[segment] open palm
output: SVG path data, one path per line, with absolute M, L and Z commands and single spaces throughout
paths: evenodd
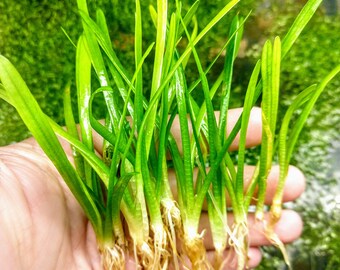
M 0 209 L 1 213 L 0 226 L 0 269 L 99 269 L 100 261 L 96 246 L 95 236 L 89 223 L 78 204 L 56 170 L 32 138 L 17 144 L 1 148 L 0 161 L 1 170 L 0 197 Z
M 97 249 L 96 239 L 91 225 L 73 196 L 52 164 L 39 147 L 34 139 L 31 138 L 22 142 L 0 148 L 0 269 L 85 269 L 101 269 L 100 255 Z M 290 242 L 296 239 L 301 233 L 302 223 L 298 215 L 294 211 L 285 210 L 276 230 L 283 242 Z M 251 215 L 249 216 L 250 232 L 249 267 L 255 267 L 261 260 L 260 246 L 269 244 L 262 232 L 261 224 L 256 223 Z M 304 186 L 304 177 L 296 168 L 291 167 L 289 173 L 285 190 L 284 201 L 290 201 L 295 199 L 302 193 Z M 260 113 L 253 114 L 248 137 L 249 145 L 254 145 L 260 142 L 261 137 L 258 133 Z M 205 244 L 208 251 L 207 255 L 213 259 L 213 252 L 211 236 L 209 232 L 209 225 L 207 217 L 202 214 L 201 228 L 207 229 Z M 278 168 L 273 168 L 268 180 L 268 187 L 267 202 L 270 203 L 278 177 Z M 135 269 L 132 261 L 130 259 L 128 268 Z M 240 112 L 235 112 L 234 116 L 235 120 Z M 70 149 L 65 145 L 70 157 Z M 248 167 L 246 171 L 251 172 L 252 168 Z M 233 147 L 237 147 L 237 141 Z M 233 269 L 232 265 L 227 269 Z M 231 122 L 233 117 L 229 117 Z M 97 141 L 97 145 L 101 143 Z

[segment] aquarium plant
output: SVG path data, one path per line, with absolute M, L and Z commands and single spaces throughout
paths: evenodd
M 170 265 L 175 269 L 180 269 L 180 264 L 189 260 L 187 267 L 194 269 L 221 269 L 226 262 L 222 254 L 229 244 L 238 260 L 237 269 L 244 269 L 247 264 L 248 237 L 247 214 L 257 189 L 255 219 L 264 225 L 267 238 L 282 251 L 288 264 L 285 248 L 274 232 L 274 227 L 281 215 L 283 189 L 294 147 L 304 124 L 315 103 L 329 81 L 340 72 L 340 66 L 335 67 L 320 83 L 309 86 L 299 93 L 285 113 L 281 126 L 277 126 L 281 63 L 320 4 L 322 0 L 309 0 L 296 18 L 290 29 L 282 39 L 278 37 L 265 43 L 260 58 L 253 67 L 244 99 L 243 111 L 233 130 L 227 135 L 226 128 L 230 100 L 233 94 L 232 80 L 234 64 L 248 17 L 237 16 L 238 0 L 231 0 L 199 30 L 195 14 L 200 4 L 198 0 L 187 10 L 183 10 L 181 2 L 159 0 L 147 11 L 141 10 L 140 1 L 135 0 L 135 22 L 134 45 L 135 67 L 132 75 L 120 60 L 119 51 L 113 46 L 103 10 L 89 10 L 86 0 L 76 0 L 83 31 L 77 42 L 73 42 L 76 49 L 76 85 L 77 107 L 72 106 L 70 85 L 65 87 L 64 100 L 65 129 L 57 124 L 42 111 L 18 72 L 8 59 L 0 55 L 0 97 L 14 106 L 34 137 L 54 164 L 89 219 L 94 229 L 104 269 L 124 269 L 126 256 L 131 256 L 135 259 L 137 267 L 148 269 L 167 269 Z M 246 152 L 246 136 L 251 110 L 258 101 L 262 106 L 262 141 L 255 171 L 247 188 L 244 182 L 244 172 Z M 209 66 L 203 66 L 197 47 L 208 32 L 226 16 L 234 15 L 224 46 Z M 273 160 L 278 160 L 280 171 L 279 183 L 270 210 L 270 221 L 264 221 L 266 182 Z M 203 242 L 205 231 L 199 231 L 199 222 L 204 202 L 207 206 L 216 257 L 216 265 L 209 264 Z M 155 31 L 155 41 L 143 47 L 142 23 L 147 13 L 151 16 Z M 93 112 L 94 101 L 97 97 L 104 101 L 107 116 L 104 120 L 96 119 Z M 225 53 L 224 67 L 215 81 L 210 81 L 208 75 L 215 62 Z M 68 141 L 73 148 L 74 164 L 69 161 L 57 137 Z M 99 157 L 94 150 L 93 131 L 103 138 L 103 154 Z M 197 76 L 190 85 L 185 71 L 189 60 L 196 65 Z M 240 135 L 236 166 L 229 152 L 230 146 L 238 133 Z M 170 185 L 168 171 L 171 167 L 176 175 L 176 201 Z M 212 100 L 218 91 L 221 98 L 218 118 L 215 113 Z M 176 121 L 180 125 L 180 143 L 174 136 L 172 129 Z M 200 104 L 192 95 L 199 90 L 204 101 Z M 143 68 L 146 62 L 152 63 L 152 72 L 147 74 Z M 233 225 L 228 225 L 227 212 L 232 212 L 234 216 Z M 79 115 L 79 126 L 73 116 L 76 109 Z M 231 207 L 227 207 L 227 196 Z

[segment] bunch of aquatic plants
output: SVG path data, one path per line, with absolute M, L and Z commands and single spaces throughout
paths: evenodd
M 300 93 L 288 109 L 278 133 L 276 128 L 280 82 L 280 65 L 293 44 L 320 4 L 321 0 L 310 0 L 297 17 L 291 28 L 282 41 L 279 37 L 265 43 L 261 57 L 256 64 L 250 77 L 244 103 L 243 112 L 232 131 L 227 135 L 226 129 L 228 117 L 229 101 L 232 95 L 233 65 L 237 55 L 246 19 L 235 16 L 231 23 L 228 38 L 215 60 L 207 67 L 202 66 L 196 47 L 209 30 L 233 9 L 237 8 L 238 0 L 229 1 L 210 21 L 202 30 L 198 30 L 195 13 L 199 6 L 199 1 L 195 2 L 188 11 L 182 10 L 181 2 L 175 1 L 175 8 L 170 10 L 167 1 L 159 0 L 156 7 L 150 6 L 149 12 L 155 26 L 155 41 L 146 48 L 142 46 L 143 35 L 142 31 L 143 15 L 139 0 L 136 0 L 135 25 L 135 71 L 131 75 L 119 60 L 119 53 L 113 47 L 103 11 L 97 10 L 94 18 L 90 17 L 86 0 L 77 0 L 78 8 L 83 27 L 83 33 L 76 44 L 76 77 L 79 123 L 77 128 L 70 99 L 70 88 L 66 86 L 64 102 L 66 130 L 49 118 L 40 108 L 17 71 L 7 59 L 0 55 L 0 96 L 15 107 L 32 134 L 59 171 L 93 226 L 105 269 L 120 269 L 124 267 L 126 255 L 134 257 L 137 265 L 147 269 L 167 269 L 171 263 L 175 269 L 179 269 L 179 264 L 189 260 L 192 269 L 209 269 L 214 267 L 207 262 L 203 240 L 205 232 L 199 231 L 199 222 L 204 202 L 206 202 L 216 255 L 216 268 L 223 267 L 225 262 L 222 254 L 229 244 L 234 250 L 238 260 L 238 269 L 243 269 L 247 263 L 248 236 L 247 217 L 248 210 L 257 188 L 256 211 L 256 221 L 264 223 L 267 237 L 284 252 L 284 248 L 273 229 L 281 213 L 283 188 L 293 150 L 304 123 L 317 99 L 329 81 L 340 71 L 340 67 L 335 68 L 320 84 L 310 86 Z M 246 134 L 251 110 L 261 95 L 262 119 L 263 125 L 261 151 L 255 171 L 247 189 L 244 184 Z M 274 156 L 278 156 L 280 171 L 279 183 L 270 210 L 270 222 L 264 222 L 266 181 Z M 217 59 L 225 51 L 225 66 L 215 82 L 209 82 L 207 75 Z M 108 116 L 103 122 L 93 117 L 93 102 L 94 98 L 103 98 Z M 195 82 L 188 86 L 185 70 L 189 57 L 194 60 L 198 73 Z M 238 132 L 240 136 L 236 168 L 228 151 Z M 57 136 L 69 142 L 73 148 L 74 164 L 68 160 Z M 93 131 L 103 137 L 103 153 L 101 158 L 96 154 L 93 141 Z M 219 117 L 214 112 L 212 99 L 218 90 L 222 93 Z M 171 167 L 176 175 L 176 202 L 170 186 L 168 171 Z M 152 75 L 143 73 L 144 62 L 151 59 L 153 63 Z M 194 91 L 201 91 L 205 101 L 199 105 L 193 97 Z M 179 123 L 180 140 L 176 140 L 172 129 L 175 122 Z M 233 225 L 228 225 L 227 210 L 232 211 L 234 218 Z M 98 89 L 93 89 L 92 74 L 96 75 L 99 85 Z M 151 89 L 144 89 L 145 79 L 151 79 Z M 227 209 L 227 196 L 230 200 L 231 208 Z

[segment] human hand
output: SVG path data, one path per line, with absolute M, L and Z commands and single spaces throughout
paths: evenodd
M 44 154 L 34 139 L 31 138 L 19 143 L 0 148 L 0 210 L 1 214 L 0 225 L 0 269 L 101 269 L 101 263 L 95 236 L 91 226 L 75 199 L 52 164 Z M 298 238 L 302 230 L 302 222 L 298 214 L 290 210 L 284 210 L 275 230 L 281 240 L 285 243 L 291 242 Z M 260 246 L 270 244 L 264 235 L 262 226 L 254 221 L 254 217 L 250 213 L 249 218 L 250 241 L 249 258 L 249 267 L 254 268 L 261 262 Z M 290 167 L 285 188 L 284 197 L 285 202 L 294 200 L 300 196 L 304 189 L 304 178 L 301 172 L 294 167 Z M 248 147 L 259 144 L 261 140 L 261 111 L 257 109 L 252 112 L 250 125 L 248 129 L 247 142 Z M 207 215 L 203 213 L 199 229 L 206 230 L 204 241 L 207 251 L 207 257 L 213 261 L 213 248 Z M 278 179 L 278 167 L 273 167 L 268 179 L 268 189 L 266 202 L 270 204 Z M 229 115 L 229 131 L 240 115 L 240 110 L 232 110 Z M 173 190 L 176 196 L 175 179 L 174 174 L 170 172 L 170 179 Z M 100 151 L 101 139 L 95 135 L 95 147 Z M 134 262 L 130 259 L 127 263 L 127 269 L 134 269 Z M 63 144 L 71 160 L 71 150 L 67 144 Z M 253 168 L 249 166 L 246 170 L 246 177 L 251 175 Z M 176 124 L 173 130 L 175 136 L 179 136 Z M 237 138 L 230 149 L 237 149 Z M 233 269 L 233 261 L 227 269 Z M 224 254 L 228 255 L 229 249 Z M 232 221 L 232 215 L 228 219 Z

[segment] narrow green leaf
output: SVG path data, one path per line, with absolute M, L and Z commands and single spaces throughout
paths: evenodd
M 140 69 L 136 76 L 135 91 L 134 106 L 135 112 L 134 119 L 134 123 L 136 126 L 136 130 L 138 134 L 140 126 L 141 125 L 144 113 L 143 108 L 143 76 L 142 69 Z M 136 0 L 135 26 L 135 59 L 136 67 L 141 62 L 142 54 L 142 42 L 143 38 L 142 29 L 142 16 L 141 12 L 140 1 Z
M 76 45 L 74 41 L 73 43 L 73 41 L 66 31 L 62 26 L 61 29 L 65 35 L 72 45 L 76 48 Z
M 90 121 L 89 102 L 91 95 L 91 60 L 89 55 L 86 40 L 84 36 L 80 36 L 77 46 L 76 65 L 76 73 L 77 93 L 79 117 L 81 119 L 80 124 L 80 129 L 82 141 L 89 150 L 93 151 L 94 149 L 92 134 L 92 129 L 90 125 Z M 91 166 L 87 162 L 84 165 L 86 183 L 96 192 L 98 192 L 98 186 L 96 181 L 96 177 L 93 173 Z
M 76 139 L 80 139 L 79 138 L 77 127 L 74 118 L 72 108 L 70 89 L 70 84 L 69 84 L 65 87 L 64 94 L 64 113 L 65 121 L 68 133 Z M 72 148 L 72 153 L 74 160 L 75 165 L 77 172 L 82 179 L 85 180 L 84 162 L 83 158 L 79 152 L 74 148 L 76 147 L 71 146 Z
M 194 18 L 200 3 L 200 1 L 198 0 L 196 1 L 195 1 L 189 9 L 185 16 L 184 16 L 183 20 L 184 26 L 185 24 L 186 28 L 193 19 Z M 181 25 L 179 28 L 177 36 L 177 40 L 178 39 L 181 37 L 184 32 L 184 27 Z
M 190 138 L 189 131 L 187 114 L 188 114 L 186 101 L 185 96 L 186 87 L 185 82 L 185 78 L 182 77 L 183 74 L 178 71 L 175 73 L 176 93 L 176 98 L 178 109 L 181 136 L 183 157 L 185 181 L 184 191 L 185 197 L 183 198 L 185 207 L 191 212 L 194 206 L 194 195 L 193 174 L 192 170 L 193 170 L 191 161 Z
M 262 114 L 263 130 L 258 180 L 257 178 L 258 186 L 258 197 L 256 213 L 257 219 L 262 220 L 264 216 L 264 207 L 267 185 L 267 178 L 272 165 L 272 161 L 274 152 L 274 141 L 276 129 L 276 125 L 278 110 L 279 95 L 280 75 L 281 51 L 281 44 L 280 39 L 276 36 L 273 47 L 270 41 L 267 41 L 263 49 L 262 60 L 262 83 L 263 87 L 262 94 L 263 92 L 262 105 Z
M 289 130 L 289 126 L 291 122 L 294 113 L 303 105 L 310 100 L 316 91 L 318 85 L 312 85 L 300 93 L 294 100 L 287 110 L 282 121 L 279 136 L 279 154 L 280 176 L 280 181 L 283 181 L 287 172 L 289 164 L 289 157 L 287 160 L 287 139 Z M 281 185 L 283 184 L 279 184 L 279 186 Z
M 253 102 L 257 81 L 258 83 L 258 78 L 260 71 L 261 66 L 261 62 L 259 60 L 256 64 L 251 76 L 246 93 L 243 109 L 239 143 L 238 158 L 237 171 L 235 185 L 235 190 L 237 202 L 232 202 L 232 205 L 238 204 L 241 207 L 244 203 L 244 175 L 246 140 L 247 131 L 250 117 L 251 110 L 253 106 Z M 243 217 L 246 213 L 240 213 Z
M 315 12 L 322 2 L 322 0 L 309 0 L 305 5 L 299 14 L 296 18 L 282 42 L 282 58 L 284 58 L 303 30 L 314 14 Z
M 154 6 L 153 5 L 149 5 L 149 10 L 150 16 L 155 27 L 157 27 L 157 12 Z
M 151 85 L 151 89 L 150 98 L 153 98 L 158 89 L 161 84 L 162 79 L 164 70 L 164 54 L 166 41 L 167 23 L 167 19 L 168 5 L 167 1 L 157 0 L 157 25 L 155 52 L 153 68 Z M 148 121 L 146 125 L 145 136 L 146 150 L 148 154 L 150 150 L 151 140 L 153 140 L 153 131 L 155 123 L 156 117 L 156 113 L 157 107 L 155 106 L 150 107 L 151 111 L 148 117 Z
M 223 143 L 227 133 L 226 131 L 227 121 L 227 113 L 229 108 L 229 104 L 231 85 L 233 73 L 233 66 L 234 60 L 237 54 L 237 49 L 238 40 L 240 39 L 240 35 L 242 35 L 242 29 L 238 30 L 240 22 L 237 14 L 234 18 L 231 25 L 229 33 L 230 41 L 228 41 L 228 45 L 226 50 L 226 54 L 224 68 L 224 82 L 222 86 L 221 97 L 220 113 L 219 126 L 219 136 L 221 140 L 221 143 Z M 232 34 L 237 33 L 234 35 Z

